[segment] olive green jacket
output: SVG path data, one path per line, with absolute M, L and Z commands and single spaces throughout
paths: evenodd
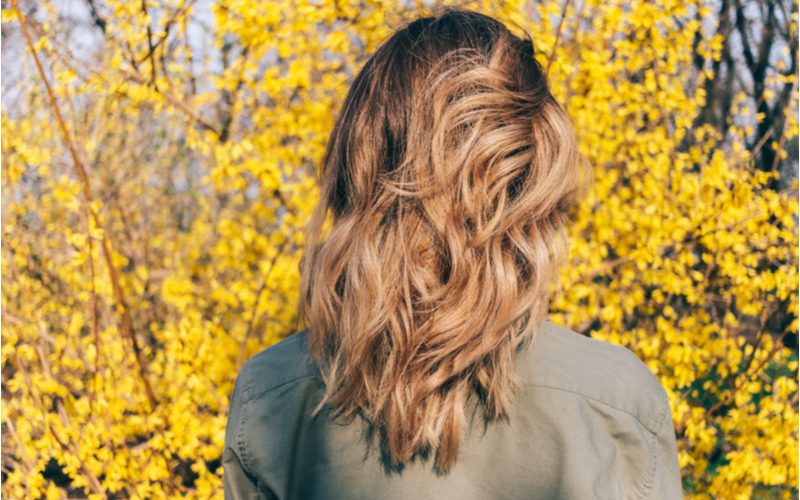
M 232 393 L 223 458 L 225 499 L 238 499 L 392 499 L 682 499 L 682 490 L 672 416 L 666 393 L 649 369 L 628 349 L 581 335 L 546 319 L 530 350 L 522 352 L 516 365 L 523 387 L 515 400 L 510 421 L 484 426 L 482 419 L 473 419 L 460 446 L 458 460 L 448 475 L 438 476 L 433 472 L 431 460 L 409 462 L 400 473 L 386 471 L 375 449 L 368 449 L 358 419 L 347 425 L 327 419 L 324 411 L 311 420 L 310 411 L 320 399 L 323 387 L 315 367 L 306 357 L 307 335 L 303 330 L 251 357 L 241 369 Z

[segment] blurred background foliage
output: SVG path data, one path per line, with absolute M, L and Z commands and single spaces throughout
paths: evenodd
M 358 0 L 310 1 L 106 0 L 2 1 L 2 180 L 2 493 L 10 498 L 105 498 L 222 497 L 221 459 L 228 398 L 242 361 L 295 330 L 303 225 L 317 199 L 314 173 L 349 81 L 368 56 L 402 21 L 425 12 L 429 4 Z M 797 1 L 693 0 L 545 0 L 460 3 L 528 28 L 555 95 L 574 119 L 583 151 L 597 169 L 592 195 L 572 213 L 570 264 L 563 271 L 563 290 L 551 307 L 552 320 L 588 335 L 632 348 L 663 382 L 672 402 L 685 491 L 690 498 L 796 498 L 798 448 Z

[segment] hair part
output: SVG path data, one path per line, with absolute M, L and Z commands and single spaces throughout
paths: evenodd
M 313 415 L 327 405 L 337 417 L 361 416 L 381 433 L 383 454 L 394 467 L 435 450 L 437 472 L 446 473 L 457 460 L 459 440 L 468 424 L 466 403 L 475 396 L 487 422 L 508 418 L 520 383 L 514 368 L 516 354 L 531 342 L 547 314 L 552 292 L 560 290 L 558 268 L 567 256 L 566 213 L 590 185 L 593 175 L 587 160 L 578 152 L 570 119 L 550 94 L 546 76 L 535 58 L 531 37 L 519 38 L 497 20 L 476 12 L 446 6 L 438 15 L 413 20 L 383 43 L 365 64 L 352 83 L 330 137 L 319 176 L 321 198 L 306 229 L 306 247 L 301 266 L 300 317 L 306 320 L 310 355 L 318 365 L 326 390 Z M 330 234 L 322 236 L 329 221 Z

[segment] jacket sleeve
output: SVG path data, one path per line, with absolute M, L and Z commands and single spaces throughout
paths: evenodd
M 223 472 L 224 500 L 271 500 L 277 498 L 263 492 L 258 486 L 258 480 L 245 467 L 242 462 L 239 438 L 241 427 L 244 423 L 242 410 L 245 402 L 243 396 L 247 383 L 244 368 L 238 376 L 231 395 L 225 437 L 225 441 L 222 460 Z
M 224 471 L 224 500 L 263 500 L 265 497 L 261 495 L 257 487 L 257 482 L 243 468 L 234 450 L 226 445 L 224 450 L 222 463 Z
M 655 461 L 656 466 L 651 485 L 649 489 L 650 493 L 649 498 L 659 499 L 680 500 L 684 498 L 678 458 L 678 453 L 674 425 L 669 403 L 665 401 L 665 407 L 655 429 L 654 443 Z

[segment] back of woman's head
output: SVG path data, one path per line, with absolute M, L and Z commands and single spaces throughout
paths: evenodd
M 577 150 L 570 119 L 550 94 L 546 77 L 535 57 L 530 37 L 518 38 L 494 18 L 462 9 L 444 8 L 436 17 L 419 18 L 398 31 L 377 50 L 354 79 L 330 138 L 320 176 L 321 200 L 309 224 L 302 267 L 300 316 L 306 320 L 310 353 L 319 366 L 327 390 L 314 413 L 328 405 L 335 417 L 361 415 L 379 431 L 384 458 L 393 465 L 436 451 L 436 471 L 448 471 L 457 458 L 459 439 L 467 424 L 467 402 L 474 395 L 488 422 L 509 417 L 512 400 L 520 385 L 514 367 L 515 355 L 529 345 L 547 314 L 551 294 L 558 291 L 558 267 L 567 253 L 565 214 L 591 183 L 592 173 L 585 158 Z

